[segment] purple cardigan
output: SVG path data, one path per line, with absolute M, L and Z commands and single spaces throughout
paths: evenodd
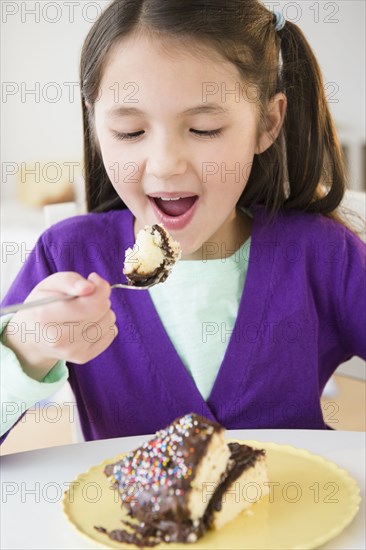
M 365 271 L 366 247 L 353 233 L 338 223 L 321 216 L 292 211 L 282 212 L 271 222 L 264 208 L 256 206 L 253 210 L 253 227 L 248 271 L 236 323 L 214 386 L 207 402 L 203 399 L 175 350 L 158 316 L 148 292 L 112 291 L 112 306 L 116 314 L 119 334 L 111 346 L 98 357 L 84 365 L 68 364 L 70 375 L 69 380 L 76 397 L 83 433 L 87 440 L 152 433 L 164 427 L 178 416 L 192 411 L 217 421 L 229 429 L 283 428 L 324 429 L 327 422 L 337 428 L 336 416 L 323 419 L 320 397 L 325 384 L 338 365 L 356 354 L 366 359 L 366 312 Z M 7 294 L 4 304 L 20 302 L 41 279 L 56 271 L 76 271 L 86 277 L 93 271 L 112 283 L 121 281 L 125 249 L 134 243 L 133 218 L 128 210 L 74 217 L 59 223 L 44 233 Z

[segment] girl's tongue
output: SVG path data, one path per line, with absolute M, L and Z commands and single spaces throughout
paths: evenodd
M 186 213 L 193 205 L 197 198 L 197 196 L 188 197 L 182 198 L 175 200 L 164 200 L 160 198 L 154 198 L 154 200 L 159 209 L 165 214 L 169 216 L 175 217 L 180 216 Z

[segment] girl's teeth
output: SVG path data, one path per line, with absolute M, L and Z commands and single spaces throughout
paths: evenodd
M 173 201 L 180 200 L 181 197 L 171 198 L 167 198 L 161 197 L 160 196 L 161 200 L 166 201 Z

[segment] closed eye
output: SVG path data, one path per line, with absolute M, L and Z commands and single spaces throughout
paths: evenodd
M 140 131 L 129 133 L 122 133 L 114 131 L 112 132 L 113 134 L 115 139 L 123 141 L 124 140 L 131 140 L 135 139 L 144 133 L 144 131 Z
M 115 131 L 112 131 L 114 138 L 118 140 L 124 141 L 133 140 L 137 138 L 145 133 L 144 131 L 140 131 L 129 133 L 123 133 Z M 211 130 L 209 131 L 199 130 L 191 128 L 190 131 L 194 134 L 201 137 L 208 137 L 213 138 L 219 136 L 222 132 L 222 128 Z
M 199 136 L 206 137 L 212 137 L 210 138 L 216 137 L 222 133 L 222 128 L 217 129 L 208 131 L 198 130 L 191 128 L 190 131 L 195 134 Z

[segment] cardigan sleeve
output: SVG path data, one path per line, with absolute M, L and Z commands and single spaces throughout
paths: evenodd
M 355 235 L 351 231 L 346 230 L 341 258 L 342 267 L 339 282 L 339 288 L 334 289 L 338 297 L 338 310 L 340 325 L 340 332 L 339 337 L 343 344 L 346 351 L 350 357 L 356 355 L 366 360 L 366 338 L 365 334 L 366 326 L 366 245 Z
M 68 372 L 65 361 L 59 360 L 40 382 L 28 376 L 24 371 L 15 353 L 7 347 L 5 343 L 1 337 L 0 342 L 1 372 L 0 384 L 1 404 L 1 412 L 0 435 L 2 436 L 12 428 L 21 417 L 23 413 L 38 402 L 48 398 L 61 388 L 67 380 Z M 1 317 L 1 336 L 8 323 L 11 322 L 11 316 Z
M 1 400 L 2 404 L 1 417 L 1 444 L 9 432 L 29 408 L 39 401 L 49 397 L 62 387 L 68 376 L 68 370 L 64 361 L 58 361 L 41 382 L 32 379 L 24 372 L 14 352 L 6 346 L 6 342 L 0 337 L 1 367 Z M 2 303 L 3 306 L 24 301 L 33 288 L 43 279 L 52 273 L 49 259 L 41 236 L 16 278 Z M 12 315 L 8 315 L 1 318 L 1 336 L 5 328 L 11 321 Z

